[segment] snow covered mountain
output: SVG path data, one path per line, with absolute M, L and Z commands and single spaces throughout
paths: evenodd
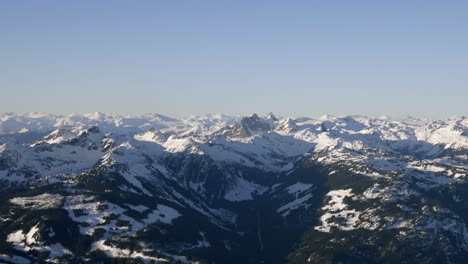
M 468 254 L 468 118 L 458 117 L 443 121 L 420 120 L 411 118 L 397 121 L 386 117 L 372 118 L 362 116 L 307 118 L 279 118 L 270 113 L 264 118 L 255 114 L 242 118 L 219 115 L 196 116 L 179 120 L 151 113 L 138 117 L 99 113 L 63 116 L 36 113 L 24 114 L 7 113 L 0 116 L 0 261 L 8 263 L 98 262 L 171 263 L 319 263 L 347 261 L 352 263 L 439 262 L 461 263 Z

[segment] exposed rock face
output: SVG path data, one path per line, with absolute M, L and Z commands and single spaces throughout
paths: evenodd
M 249 137 L 262 133 L 270 131 L 272 128 L 269 122 L 260 118 L 257 114 L 253 114 L 252 116 L 243 118 L 234 126 L 232 130 L 228 135 L 232 137 L 242 138 Z

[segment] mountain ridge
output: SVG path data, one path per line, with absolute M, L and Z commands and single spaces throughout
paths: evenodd
M 413 120 L 396 120 L 358 116 L 307 118 L 277 117 L 271 113 L 264 117 L 254 114 L 244 118 L 221 115 L 206 115 L 178 120 L 153 114 L 134 117 L 101 113 L 60 117 L 42 114 L 19 115 L 10 113 L 0 115 L 0 196 L 4 202 L 0 207 L 0 238 L 6 242 L 0 246 L 0 259 L 11 262 L 63 262 L 124 261 L 196 263 L 202 261 L 213 263 L 284 263 L 288 254 L 290 263 L 353 261 L 357 262 L 391 262 L 393 254 L 417 262 L 442 260 L 455 263 L 468 254 L 468 215 L 464 214 L 468 168 L 468 120 L 463 117 L 452 118 L 445 121 Z M 430 249 L 439 243 L 436 234 L 442 234 L 443 244 L 432 254 Z M 335 250 L 331 243 L 339 238 L 344 239 Z M 422 255 L 412 254 L 410 249 L 427 253 Z M 424 238 L 417 243 L 413 240 L 418 236 Z

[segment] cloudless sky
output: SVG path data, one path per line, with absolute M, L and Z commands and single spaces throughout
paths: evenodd
M 458 0 L 327 1 L 254 1 L 201 0 L 133 1 L 85 1 L 42 1 L 2 0 L 0 4 L 0 112 L 46 112 L 63 114 L 95 111 L 134 114 L 154 112 L 176 117 L 207 113 L 242 114 L 274 112 L 284 116 L 319 116 L 327 113 L 337 115 L 360 114 L 374 116 L 387 115 L 395 117 L 410 116 L 433 118 L 445 118 L 456 115 L 468 115 L 468 0 Z

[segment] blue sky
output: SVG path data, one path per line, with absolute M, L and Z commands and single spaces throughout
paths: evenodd
M 468 114 L 468 1 L 225 1 L 46 1 L 0 1 L 0 112 L 47 112 L 65 114 L 73 112 L 92 112 L 96 111 L 135 114 L 154 112 L 176 117 L 207 113 L 244 114 L 273 112 L 287 116 L 319 116 L 327 113 L 336 115 L 359 114 L 374 116 L 386 115 L 396 117 L 409 116 L 437 118 Z

